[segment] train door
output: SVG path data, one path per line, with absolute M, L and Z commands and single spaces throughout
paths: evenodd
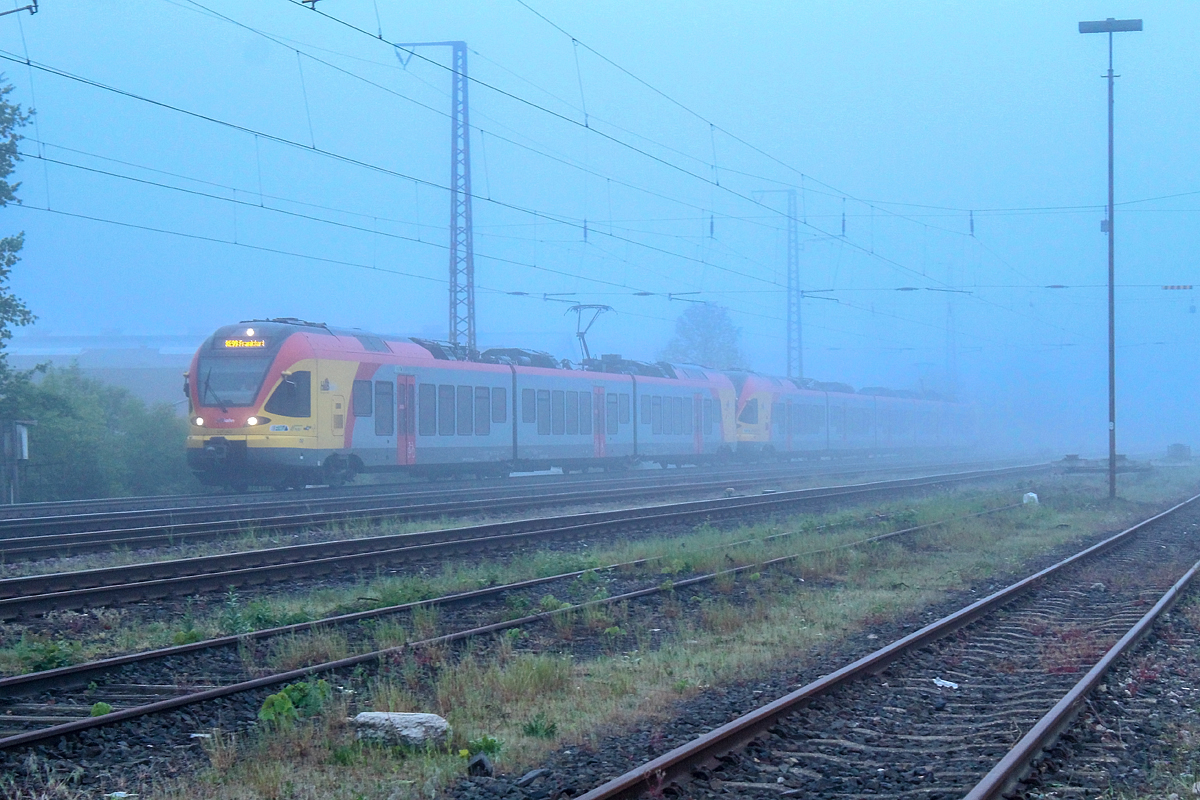
M 594 386 L 592 407 L 593 415 L 593 430 L 594 458 L 606 458 L 606 428 L 605 423 L 606 407 L 605 386 Z
M 703 427 L 703 396 L 699 393 L 694 393 L 692 401 L 693 435 L 694 454 L 704 454 Z
M 795 432 L 793 422 L 794 418 L 793 411 L 794 405 L 790 399 L 786 402 L 784 421 L 784 426 L 786 434 L 786 452 L 793 452 L 793 435 Z
M 416 420 L 415 415 L 415 378 L 411 375 L 398 375 L 396 396 L 397 400 L 397 465 L 411 465 L 415 463 Z

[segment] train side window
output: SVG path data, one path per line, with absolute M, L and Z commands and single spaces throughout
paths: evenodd
M 474 407 L 473 400 L 474 392 L 472 386 L 457 386 L 457 435 L 471 435 L 474 431 Z
M 311 373 L 307 371 L 297 371 L 286 377 L 274 391 L 264 407 L 266 413 L 298 418 L 311 416 Z
M 772 414 L 773 422 L 776 434 L 781 436 L 786 433 L 787 419 L 787 406 L 783 403 L 774 403 L 772 407 Z
M 592 396 L 590 392 L 584 391 L 579 393 L 579 435 L 592 435 Z
M 704 399 L 702 403 L 702 422 L 704 435 L 711 435 L 713 424 L 713 401 L 710 399 Z
M 683 428 L 682 433 L 689 436 L 693 434 L 694 426 L 694 413 L 693 398 L 689 397 L 683 399 L 682 410 L 682 416 Z
M 664 436 L 673 434 L 673 398 L 664 395 L 662 402 L 662 417 L 661 432 Z
M 418 390 L 419 405 L 418 410 L 418 433 L 422 436 L 431 436 L 437 434 L 436 423 L 436 405 L 437 387 L 432 384 L 420 384 Z
M 682 420 L 683 402 L 681 397 L 673 397 L 671 406 L 672 416 L 672 434 L 677 435 L 682 434 L 683 426 Z
M 521 397 L 522 423 L 537 423 L 537 411 L 535 399 L 535 390 L 531 389 L 523 389 Z
M 551 435 L 551 394 L 549 390 L 537 390 L 537 433 L 540 435 Z
M 619 396 L 614 393 L 608 393 L 606 402 L 607 414 L 606 424 L 607 432 L 614 435 L 618 432 L 619 418 Z
M 623 425 L 631 422 L 630 395 L 622 393 L 618 395 L 618 401 L 619 423 Z
M 757 398 L 753 398 L 747 401 L 738 417 L 738 421 L 744 424 L 753 425 L 758 424 L 758 402 Z
M 368 380 L 354 380 L 352 390 L 352 406 L 355 417 L 368 417 L 372 416 L 372 383 Z
M 491 422 L 497 424 L 501 424 L 507 421 L 507 392 L 505 388 L 501 387 L 491 388 Z
M 825 429 L 825 407 L 817 405 L 802 405 L 803 415 L 803 423 L 800 431 L 805 434 L 819 434 Z
M 579 431 L 579 392 L 575 391 L 567 391 L 565 394 L 565 424 L 564 426 L 566 435 L 577 435 Z
M 438 409 L 437 413 L 438 423 L 438 434 L 442 436 L 452 436 L 455 432 L 455 398 L 456 388 L 452 385 L 438 385 Z
M 652 410 L 651 412 L 652 402 L 652 397 L 648 395 L 641 395 L 641 417 L 640 421 L 642 425 L 647 425 L 651 424 Z
M 374 403 L 378 412 L 375 416 L 374 430 L 376 435 L 383 436 L 393 436 L 395 423 L 394 410 L 394 384 L 390 381 L 376 381 L 374 387 Z
M 657 435 L 663 433 L 663 421 L 662 396 L 652 396 L 652 414 L 651 416 L 652 424 L 651 434 Z
M 490 405 L 490 387 L 474 387 L 474 426 L 476 435 L 490 435 L 491 412 Z
M 845 419 L 845 407 L 841 405 L 831 405 L 829 409 L 829 426 L 831 433 L 839 435 L 843 434 Z
M 552 426 L 552 435 L 563 435 L 565 431 L 565 392 L 562 390 L 554 390 L 552 393 L 551 408 Z

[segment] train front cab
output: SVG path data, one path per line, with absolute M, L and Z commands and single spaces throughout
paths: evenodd
M 251 323 L 221 328 L 198 350 L 188 374 L 190 430 L 187 442 L 187 461 L 202 484 L 242 489 L 249 485 L 284 484 L 301 480 L 304 474 L 318 471 L 321 459 L 314 399 L 317 364 L 306 333 L 297 333 L 289 326 L 267 323 Z

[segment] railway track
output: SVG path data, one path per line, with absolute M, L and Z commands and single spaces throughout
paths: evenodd
M 54 501 L 0 506 L 0 531 L 20 523 L 64 521 L 82 522 L 89 517 L 97 519 L 127 519 L 138 514 L 215 511 L 226 507 L 236 513 L 257 507 L 281 507 L 342 501 L 370 497 L 413 497 L 425 502 L 491 492 L 535 491 L 548 487 L 574 486 L 599 488 L 643 481 L 697 479 L 734 478 L 773 473 L 808 475 L 894 467 L 929 468 L 949 465 L 944 460 L 901 460 L 885 456 L 766 463 L 715 464 L 675 469 L 631 469 L 625 472 L 517 473 L 505 478 L 412 481 L 336 487 L 315 486 L 293 491 L 240 494 L 206 493 Z
M 138 549 L 222 538 L 242 533 L 251 527 L 260 530 L 294 529 L 346 520 L 416 520 L 535 509 L 573 503 L 627 501 L 680 492 L 696 494 L 729 488 L 742 489 L 772 482 L 819 476 L 827 478 L 885 472 L 928 471 L 928 466 L 895 466 L 839 471 L 813 471 L 790 468 L 752 469 L 725 475 L 689 470 L 669 470 L 663 476 L 579 481 L 563 483 L 459 489 L 450 491 L 400 492 L 391 491 L 322 498 L 294 495 L 285 500 L 259 501 L 203 508 L 166 508 L 132 511 L 76 514 L 24 519 L 0 520 L 0 560 L 8 562 L 102 551 L 115 548 Z
M 1200 545 L 1196 540 L 1198 495 L 937 621 L 598 786 L 580 796 L 582 800 L 660 796 L 665 792 L 701 799 L 731 793 L 747 797 L 898 798 L 966 797 L 970 800 L 993 800 L 1004 795 L 1071 720 L 1113 663 L 1132 650 L 1160 616 L 1185 592 L 1196 574 Z
M 0 750 L 10 749 L 267 687 L 374 662 L 400 651 L 451 643 L 508 629 L 542 623 L 553 616 L 576 613 L 590 607 L 614 605 L 658 594 L 695 587 L 746 571 L 756 571 L 791 562 L 800 557 L 861 546 L 1016 508 L 1021 504 L 1010 504 L 920 525 L 895 529 L 850 542 L 799 551 L 749 564 L 685 578 L 666 588 L 652 570 L 642 576 L 620 577 L 623 572 L 661 559 L 642 559 L 591 570 L 575 571 L 378 609 L 126 655 L 40 672 L 0 678 Z M 268 654 L 271 643 L 310 632 L 324 632 L 344 630 L 361 654 L 339 660 L 266 675 L 258 674 L 248 663 L 248 653 Z M 512 595 L 574 580 L 588 572 L 606 574 L 619 593 L 599 600 L 588 600 L 552 611 L 496 621 Z M 383 650 L 373 650 L 369 622 L 431 608 L 468 608 L 451 620 L 458 630 Z M 728 551 L 749 545 L 758 546 L 794 539 L 798 532 L 783 532 L 764 539 L 728 542 L 713 549 Z M 114 709 L 101 717 L 90 716 L 91 708 L 102 700 Z
M 430 532 L 388 535 L 272 548 L 235 553 L 12 578 L 0 580 L 0 619 L 63 610 L 225 590 L 229 588 L 387 566 L 451 555 L 469 554 L 548 541 L 569 541 L 643 530 L 663 531 L 700 521 L 717 521 L 762 516 L 835 501 L 1020 474 L 1047 467 L 1024 466 L 943 474 L 817 489 L 802 489 L 745 497 L 733 497 L 497 523 Z

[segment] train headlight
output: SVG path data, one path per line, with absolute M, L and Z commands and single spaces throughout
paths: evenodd
M 266 417 L 252 416 L 247 419 L 246 424 L 248 426 L 261 426 L 270 422 L 270 419 Z
M 204 419 L 198 416 L 194 418 L 194 424 L 199 427 L 204 427 Z

